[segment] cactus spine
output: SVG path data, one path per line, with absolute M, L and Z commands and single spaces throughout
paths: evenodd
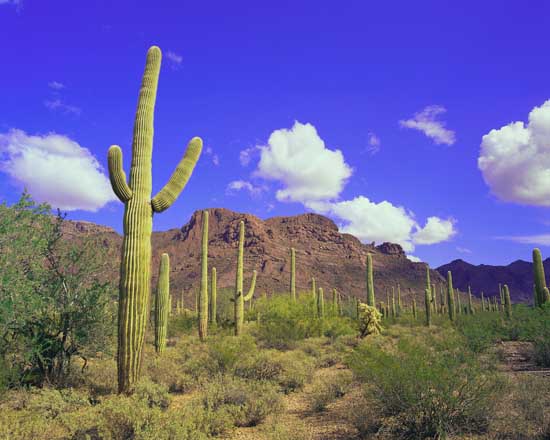
M 375 297 L 373 277 L 373 273 L 372 256 L 369 252 L 367 255 L 367 305 L 374 307 L 376 306 Z
M 448 271 L 447 278 L 448 289 L 447 292 L 447 304 L 449 316 L 450 320 L 453 321 L 456 319 L 456 315 L 454 299 L 454 291 L 452 281 L 452 276 L 451 271 Z
M 169 288 L 169 276 L 170 266 L 169 255 L 163 252 L 159 266 L 159 275 L 157 283 L 157 289 L 155 299 L 155 351 L 160 354 L 164 351 L 166 344 L 167 325 L 169 310 L 169 301 L 170 297 Z
M 235 334 L 237 336 L 241 335 L 244 322 L 244 302 L 250 300 L 254 294 L 257 273 L 254 269 L 253 276 L 248 294 L 244 295 L 243 290 L 243 277 L 244 255 L 244 239 L 245 229 L 244 222 L 240 220 L 239 231 L 239 237 L 238 252 L 237 265 L 236 282 L 234 302 Z
M 207 337 L 208 321 L 208 225 L 209 213 L 205 210 L 202 214 L 202 231 L 201 254 L 201 279 L 199 297 L 198 324 L 199 332 L 199 337 L 201 341 L 205 341 Z
M 151 240 L 153 213 L 159 213 L 170 207 L 183 189 L 189 179 L 202 150 L 202 140 L 196 136 L 189 142 L 186 153 L 167 183 L 159 193 L 151 199 L 152 185 L 151 165 L 153 138 L 153 118 L 161 59 L 161 50 L 155 45 L 148 50 L 146 64 L 139 96 L 134 128 L 132 145 L 133 155 L 131 163 L 129 184 L 123 168 L 122 150 L 116 145 L 109 147 L 108 158 L 109 176 L 114 193 L 125 205 L 123 225 L 123 237 L 119 293 L 117 364 L 118 376 L 118 393 L 131 393 L 140 375 L 145 329 L 150 292 Z
M 215 327 L 217 324 L 217 274 L 216 269 L 214 266 L 211 271 L 211 295 L 209 304 L 210 306 L 210 321 Z
M 533 261 L 534 279 L 536 295 L 535 298 L 535 305 L 539 306 L 543 305 L 546 301 L 546 295 L 544 289 L 547 287 L 546 284 L 544 268 L 543 266 L 541 253 L 539 249 L 535 248 L 533 251 Z
M 296 281 L 295 268 L 296 264 L 295 255 L 295 249 L 291 247 L 291 268 L 290 287 L 290 291 L 291 297 L 293 301 L 296 301 Z

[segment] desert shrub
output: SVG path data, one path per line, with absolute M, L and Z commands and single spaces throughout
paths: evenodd
M 117 371 L 116 360 L 112 358 L 108 358 L 104 359 L 100 358 L 91 359 L 83 371 L 83 378 L 84 384 L 89 390 L 91 395 L 94 397 L 112 394 L 117 392 Z
M 157 408 L 166 409 L 169 405 L 171 399 L 169 395 L 167 386 L 160 384 L 154 382 L 148 378 L 142 378 L 136 386 L 135 391 L 135 396 L 139 399 L 145 401 L 150 408 L 159 407 Z
M 377 401 L 371 398 L 367 398 L 368 394 L 366 392 L 353 399 L 349 410 L 346 414 L 346 419 L 348 423 L 356 429 L 359 439 L 371 439 L 378 431 L 380 427 L 381 416 Z
M 143 368 L 146 376 L 150 378 L 153 382 L 166 386 L 169 392 L 187 392 L 194 388 L 197 384 L 195 380 L 190 374 L 185 372 L 183 366 L 183 356 L 179 350 L 169 347 L 165 351 L 161 357 L 151 353 L 151 356 L 145 356 Z
M 187 312 L 179 315 L 174 315 L 169 317 L 169 322 L 167 328 L 167 337 L 172 338 L 192 333 L 196 330 L 197 322 L 197 317 L 191 313 Z
M 550 331 L 549 334 L 540 336 L 535 339 L 534 344 L 534 349 L 533 358 L 536 365 L 543 367 L 550 367 Z
M 350 371 L 343 370 L 338 372 L 332 376 L 326 376 L 318 378 L 314 384 L 313 388 L 308 397 L 310 402 L 310 406 L 313 411 L 318 412 L 324 411 L 326 409 L 327 405 L 342 397 L 349 391 L 352 380 L 352 375 Z
M 369 384 L 368 390 L 369 396 L 375 398 L 382 410 L 383 415 L 394 421 L 390 428 L 397 437 L 406 438 L 421 438 L 468 432 L 485 432 L 488 426 L 489 417 L 496 402 L 497 393 L 502 390 L 502 382 L 495 373 L 479 362 L 474 355 L 464 347 L 464 340 L 449 332 L 444 339 L 429 337 L 417 338 L 405 336 L 390 345 L 376 344 L 362 344 L 348 357 L 348 362 L 356 377 Z
M 245 380 L 228 377 L 223 377 L 208 384 L 205 390 L 203 398 L 203 405 L 205 409 L 215 412 L 220 412 L 228 414 L 232 417 L 234 425 L 239 427 L 254 426 L 264 420 L 269 414 L 277 412 L 282 409 L 282 402 L 281 397 L 277 392 L 277 388 L 271 383 Z

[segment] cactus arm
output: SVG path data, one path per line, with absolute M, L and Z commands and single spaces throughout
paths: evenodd
M 254 295 L 256 282 L 257 275 L 257 271 L 255 270 L 254 269 L 252 279 L 249 291 L 248 291 L 247 295 L 244 296 L 243 300 L 246 301 L 250 301 Z
M 113 144 L 108 151 L 108 166 L 111 185 L 114 192 L 123 204 L 131 199 L 133 194 L 132 191 L 128 185 L 125 173 L 123 167 L 122 152 L 119 146 Z
M 189 143 L 184 156 L 177 166 L 169 180 L 166 184 L 151 201 L 153 211 L 158 213 L 162 212 L 170 207 L 184 188 L 188 181 L 200 156 L 202 149 L 202 139 L 198 137 L 194 137 Z

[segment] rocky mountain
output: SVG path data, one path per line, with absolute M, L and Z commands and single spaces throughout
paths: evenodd
M 482 291 L 487 295 L 498 295 L 498 287 L 499 283 L 508 285 L 513 300 L 517 302 L 532 302 L 533 290 L 533 272 L 532 263 L 521 260 L 517 260 L 506 266 L 494 266 L 482 264 L 477 266 L 458 259 L 436 269 L 441 275 L 446 277 L 447 271 L 452 271 L 453 285 L 463 291 L 467 290 L 469 284 L 472 288 L 472 293 L 479 297 Z M 550 266 L 550 258 L 543 261 L 545 272 L 549 274 Z
M 327 295 L 335 287 L 344 296 L 356 296 L 364 299 L 366 294 L 366 257 L 368 252 L 372 253 L 377 300 L 385 300 L 385 291 L 400 283 L 405 302 L 413 293 L 420 301 L 425 284 L 425 264 L 410 262 L 400 245 L 389 243 L 378 245 L 362 243 L 353 235 L 340 233 L 332 220 L 318 214 L 306 214 L 290 217 L 275 217 L 264 220 L 252 215 L 234 212 L 223 208 L 209 209 L 209 267 L 217 267 L 218 288 L 230 288 L 234 285 L 239 222 L 243 220 L 246 226 L 245 243 L 245 289 L 249 283 L 254 269 L 258 271 L 257 292 L 272 294 L 288 292 L 290 275 L 290 247 L 296 248 L 296 275 L 297 291 L 310 291 L 311 276 L 315 276 L 318 287 L 323 287 Z M 153 251 L 152 282 L 156 283 L 159 260 L 162 252 L 169 252 L 171 259 L 171 293 L 178 296 L 183 292 L 188 307 L 194 305 L 194 293 L 200 286 L 200 269 L 201 211 L 196 211 L 188 223 L 177 229 L 153 233 L 152 240 Z M 87 222 L 67 222 L 65 233 L 69 238 L 84 234 L 95 236 L 98 240 L 98 250 L 104 258 L 111 261 L 106 278 L 117 281 L 119 274 L 120 249 L 123 238 L 112 229 Z M 432 282 L 445 283 L 443 279 L 436 270 L 431 270 Z

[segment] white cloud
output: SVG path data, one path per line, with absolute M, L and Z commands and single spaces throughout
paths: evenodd
M 539 107 L 535 107 L 529 114 L 527 126 L 522 122 L 513 122 L 499 129 L 494 129 L 482 137 L 481 148 L 478 164 L 484 179 L 492 194 L 504 201 L 528 205 L 543 206 L 550 206 L 550 99 Z
M 82 147 L 76 142 L 65 136 L 53 133 L 45 135 L 27 135 L 23 130 L 13 129 L 5 134 L 0 134 L 0 170 L 10 176 L 18 183 L 26 187 L 35 200 L 47 202 L 53 207 L 68 211 L 79 209 L 95 212 L 109 202 L 116 200 L 108 179 L 103 173 L 102 167 L 88 149 Z
M 473 252 L 470 249 L 458 246 L 457 245 L 456 249 L 459 253 L 463 253 L 470 254 Z
M 255 186 L 250 182 L 242 180 L 237 180 L 229 183 L 226 188 L 226 193 L 230 195 L 236 194 L 235 192 L 243 190 L 248 191 L 252 197 L 258 196 L 268 188 L 261 186 Z
M 182 56 L 172 51 L 167 51 L 165 55 L 166 57 L 169 61 L 171 67 L 175 70 L 180 67 L 181 63 L 182 65 L 183 58 Z
M 52 101 L 48 100 L 44 101 L 44 105 L 51 110 L 60 110 L 65 113 L 77 115 L 77 116 L 81 114 L 81 109 L 78 107 L 66 104 L 60 99 L 56 99 Z
M 493 238 L 500 240 L 506 240 L 515 242 L 523 244 L 529 244 L 546 246 L 550 246 L 550 234 L 541 234 L 537 235 L 517 236 L 498 236 Z
M 279 181 L 284 187 L 276 192 L 276 198 L 280 201 L 304 202 L 319 200 L 329 200 L 338 197 L 346 182 L 352 173 L 352 169 L 345 161 L 341 151 L 327 149 L 324 142 L 319 136 L 314 126 L 308 123 L 304 124 L 296 122 L 290 130 L 284 129 L 275 130 L 269 137 L 267 146 L 260 147 L 261 155 L 258 167 L 254 174 L 265 179 Z
M 367 150 L 372 156 L 380 151 L 381 144 L 381 140 L 380 139 L 375 133 L 369 132 L 368 135 L 368 146 Z
M 59 82 L 55 81 L 52 81 L 48 83 L 48 85 L 51 89 L 56 90 L 60 90 L 65 88 L 65 85 Z
M 406 256 L 410 261 L 415 262 L 422 262 L 422 260 L 418 257 L 413 255 L 407 254 Z
M 0 0 L 0 5 L 3 4 L 10 4 L 17 5 L 21 4 L 21 1 L 23 0 Z
M 212 162 L 215 166 L 219 166 L 220 160 L 218 155 L 214 153 L 214 151 L 211 146 L 207 146 L 205 150 L 205 154 L 211 156 Z
M 451 145 L 455 143 L 455 132 L 446 128 L 444 122 L 436 120 L 436 117 L 441 114 L 447 112 L 444 107 L 436 105 L 426 106 L 422 111 L 415 114 L 413 118 L 406 120 L 400 120 L 399 122 L 402 127 L 404 127 L 418 130 L 422 132 L 428 137 L 434 140 L 435 144 L 444 144 Z
M 455 222 L 454 219 L 448 219 L 446 220 L 433 216 L 428 218 L 425 226 L 413 234 L 413 239 L 416 244 L 434 244 L 446 241 L 456 234 L 454 227 Z

